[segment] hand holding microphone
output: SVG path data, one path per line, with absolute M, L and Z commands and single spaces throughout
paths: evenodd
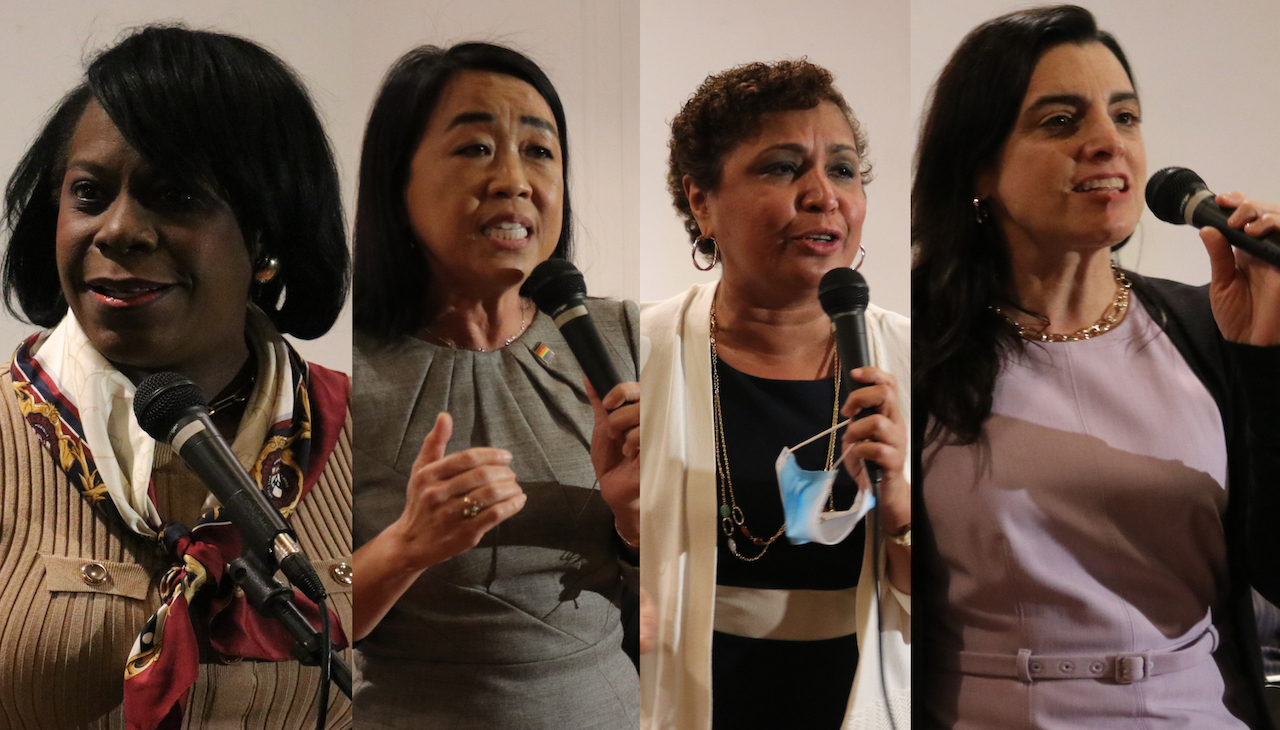
M 591 443 L 591 459 L 601 485 L 601 496 L 614 512 L 617 533 L 630 548 L 637 549 L 640 541 L 639 504 L 640 493 L 639 428 L 640 419 L 639 384 L 634 382 L 618 384 L 603 400 L 598 398 L 588 381 L 588 394 L 593 407 L 595 422 Z
M 892 374 L 872 366 L 866 336 L 865 313 L 869 300 L 869 289 L 861 274 L 849 268 L 837 268 L 824 274 L 819 287 L 819 300 L 831 321 L 841 362 L 842 384 L 850 381 L 848 395 L 841 410 L 843 415 L 852 419 L 843 436 L 844 462 L 851 474 L 858 478 L 864 462 L 870 480 L 881 479 L 882 489 L 878 502 L 887 534 L 895 534 L 911 524 L 910 489 L 904 477 L 908 443 L 905 416 L 898 404 L 897 383 Z M 856 370 L 857 374 L 851 378 L 850 370 Z
M 536 267 L 521 288 L 521 295 L 531 298 L 540 310 L 552 318 L 586 376 L 589 385 L 588 394 L 595 416 L 591 448 L 591 458 L 600 483 L 601 495 L 614 513 L 617 529 L 624 542 L 633 547 L 639 545 L 639 383 L 621 383 L 616 367 L 586 306 L 587 292 L 583 274 L 570 262 L 563 259 L 548 259 Z
M 1171 167 L 1158 171 L 1149 181 L 1146 190 L 1147 205 L 1162 220 L 1176 224 L 1187 223 L 1201 228 L 1200 233 L 1210 257 L 1212 269 L 1210 298 L 1216 322 L 1224 337 L 1233 342 L 1262 346 L 1280 345 L 1280 267 L 1280 206 L 1250 200 L 1238 191 L 1215 196 L 1196 173 L 1184 168 Z

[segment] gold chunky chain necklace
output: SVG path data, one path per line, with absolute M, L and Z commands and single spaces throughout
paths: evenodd
M 716 335 L 717 326 L 714 298 L 710 312 L 710 339 L 717 470 L 720 477 L 720 503 L 719 512 L 722 531 L 727 539 L 727 544 L 732 554 L 745 562 L 753 562 L 762 558 L 772 544 L 785 533 L 786 526 L 785 521 L 771 537 L 764 539 L 753 535 L 747 526 L 744 512 L 737 503 L 733 488 L 725 439 L 721 408 Z M 825 469 L 830 470 L 834 462 L 836 439 L 836 428 L 839 416 L 840 372 L 839 358 L 833 342 L 832 351 L 835 372 L 834 381 L 835 395 L 832 414 L 832 431 L 830 435 Z M 751 558 L 739 553 L 734 534 L 735 530 L 741 531 L 742 535 L 760 548 L 760 552 Z M 833 497 L 829 497 L 828 508 L 833 510 Z
M 1038 330 L 1020 323 L 998 305 L 990 305 L 990 309 L 998 314 L 1017 331 L 1018 335 L 1024 339 L 1038 342 L 1057 343 L 1087 340 L 1104 334 L 1112 329 L 1123 320 L 1130 303 L 1130 292 L 1132 285 L 1120 268 L 1114 262 L 1111 267 L 1117 287 L 1115 296 L 1101 318 L 1092 325 L 1075 332 L 1063 334 L 1049 333 L 1044 331 L 1049 325 L 1048 319 L 1044 319 Z

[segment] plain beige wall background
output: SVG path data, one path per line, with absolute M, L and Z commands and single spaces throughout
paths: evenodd
M 360 139 L 369 104 L 386 69 L 401 53 L 418 44 L 483 39 L 512 45 L 543 65 L 562 95 L 568 117 L 579 264 L 593 294 L 641 300 L 661 299 L 716 276 L 692 270 L 685 236 L 664 187 L 669 120 L 705 76 L 744 62 L 805 55 L 830 69 L 867 130 L 877 179 L 868 187 L 868 212 L 862 238 L 870 253 L 864 268 L 876 302 L 898 312 L 909 312 L 909 186 L 919 114 L 929 87 L 961 36 L 977 23 L 1023 4 L 1000 0 L 881 2 L 874 0 L 817 0 L 802 7 L 770 0 L 643 0 L 485 0 L 275 0 L 269 3 L 225 0 L 200 4 L 168 0 L 86 1 L 53 9 L 42 3 L 9 1 L 0 6 L 0 63 L 9 70 L 0 106 L 0 174 L 6 179 L 53 104 L 79 79 L 83 57 L 111 43 L 125 28 L 150 21 L 180 19 L 196 27 L 222 29 L 250 37 L 272 49 L 301 73 L 316 100 L 337 154 L 348 211 L 353 207 Z M 1238 188 L 1262 200 L 1280 201 L 1280 146 L 1272 82 L 1280 71 L 1271 36 L 1280 23 L 1280 4 L 1272 0 L 1225 0 L 1211 13 L 1193 0 L 1082 0 L 1119 39 L 1131 58 L 1142 98 L 1149 171 L 1174 163 L 1197 170 L 1215 189 Z M 1207 257 L 1192 230 L 1161 223 L 1148 213 L 1122 259 L 1144 273 L 1201 284 L 1208 279 Z M 350 368 L 349 310 L 328 336 L 299 344 L 304 356 L 344 371 Z M 0 314 L 0 351 L 13 347 L 31 328 Z
M 9 70 L 0 103 L 0 178 L 6 180 L 56 102 L 81 79 L 83 59 L 109 45 L 131 26 L 160 21 L 181 21 L 193 27 L 241 34 L 271 49 L 299 72 L 314 97 L 337 155 L 349 225 L 353 213 L 360 144 L 367 112 L 386 69 L 408 49 L 427 42 L 442 45 L 468 40 L 487 40 L 515 47 L 542 65 L 561 94 L 569 125 L 571 190 L 575 213 L 578 266 L 584 271 L 591 294 L 638 299 L 639 245 L 637 195 L 638 12 L 636 4 L 614 0 L 595 2 L 564 0 L 462 2 L 453 0 L 299 0 L 188 2 L 169 0 L 89 0 L 52 9 L 46 3 L 5 1 L 0 7 L 0 66 Z M 312 342 L 293 341 L 306 358 L 345 372 L 350 372 L 351 321 L 350 304 L 329 334 Z M 0 313 L 0 350 L 4 358 L 33 327 Z
M 719 268 L 703 275 L 692 268 L 689 241 L 666 191 L 666 168 L 671 119 L 706 76 L 744 63 L 802 56 L 828 69 L 867 132 L 875 179 L 866 189 L 868 208 L 861 239 L 869 254 L 862 269 L 876 304 L 904 314 L 909 313 L 909 204 L 910 164 L 914 141 L 910 125 L 909 3 L 877 0 L 814 0 L 801 4 L 774 1 L 738 2 L 731 0 L 643 0 L 640 18 L 640 205 L 641 235 L 644 247 L 640 265 L 641 299 L 648 301 L 668 298 L 698 282 L 717 280 Z
M 366 115 L 385 70 L 405 51 L 424 42 L 445 46 L 464 41 L 482 40 L 509 46 L 529 56 L 543 68 L 557 89 L 565 109 L 569 140 L 570 190 L 575 226 L 575 262 L 584 273 L 591 295 L 635 299 L 638 295 L 635 273 L 639 260 L 635 197 L 638 158 L 636 136 L 639 33 L 637 3 L 620 0 L 408 0 L 371 0 L 350 3 L 358 9 L 352 16 L 349 37 L 352 48 L 353 104 Z M 358 150 L 362 129 L 342 144 Z
M 1280 28 L 1280 3 L 1273 0 L 1223 0 L 1210 6 L 1195 0 L 1080 0 L 1076 3 L 1093 11 L 1100 27 L 1116 36 L 1131 65 L 1142 105 L 1142 126 L 1149 175 L 1166 166 L 1187 167 L 1197 172 L 1215 192 L 1238 189 L 1256 199 L 1280 203 L 1280 103 L 1274 90 L 1280 74 L 1280 58 L 1275 51 L 1276 30 Z M 981 22 L 1011 10 L 1039 5 L 998 0 L 911 0 L 911 71 L 912 127 L 917 130 L 925 96 L 949 56 L 966 33 Z M 1209 259 L 1195 230 L 1162 222 L 1147 210 L 1129 244 L 1121 252 L 1121 264 L 1145 274 L 1196 284 L 1209 282 Z

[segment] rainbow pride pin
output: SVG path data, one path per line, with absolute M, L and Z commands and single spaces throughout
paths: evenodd
M 555 353 L 547 346 L 539 341 L 533 350 L 534 355 L 544 362 L 549 364 L 555 358 Z

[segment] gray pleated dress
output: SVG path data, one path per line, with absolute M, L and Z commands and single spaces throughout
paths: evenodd
M 387 346 L 357 335 L 353 366 L 353 410 L 355 437 L 354 543 L 358 549 L 402 514 L 409 472 L 439 411 L 448 410 L 456 424 L 447 452 L 492 445 L 513 452 L 512 467 L 529 500 L 523 510 L 487 534 L 475 548 L 425 571 L 356 650 L 356 728 L 413 728 L 632 729 L 638 726 L 639 691 L 636 670 L 622 651 L 618 603 L 622 579 L 612 514 L 602 499 L 588 453 L 594 417 L 582 384 L 583 374 L 551 319 L 539 313 L 523 336 L 502 350 L 482 353 L 447 348 L 406 337 Z M 634 304 L 592 299 L 588 306 L 624 381 L 636 378 L 638 314 Z

